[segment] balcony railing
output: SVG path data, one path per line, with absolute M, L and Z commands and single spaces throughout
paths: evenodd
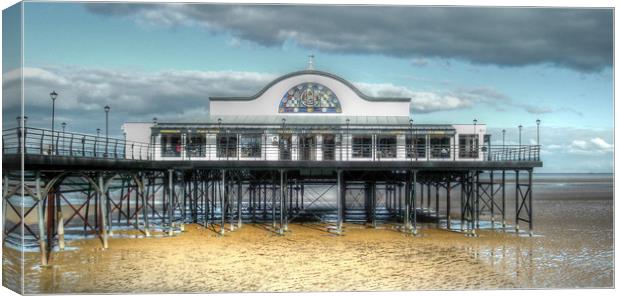
M 3 130 L 2 145 L 3 155 L 19 154 L 44 155 L 52 156 L 141 160 L 282 160 L 291 161 L 403 161 L 540 161 L 540 146 L 536 145 L 493 145 L 483 146 L 437 145 L 373 144 L 355 144 L 351 145 L 338 143 L 324 144 L 302 144 L 265 141 L 248 144 L 235 143 L 230 146 L 219 144 L 206 144 L 178 143 L 165 145 L 128 141 L 121 139 L 93 135 L 56 131 L 29 127 L 24 129 L 16 128 Z

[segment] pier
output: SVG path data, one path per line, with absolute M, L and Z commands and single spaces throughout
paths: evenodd
M 398 230 L 413 235 L 420 233 L 419 221 L 445 221 L 445 230 L 459 231 L 468 236 L 476 236 L 482 222 L 491 222 L 492 227 L 509 228 L 533 234 L 532 177 L 534 168 L 542 167 L 539 145 L 490 145 L 467 147 L 472 160 L 457 159 L 457 155 L 463 155 L 464 145 L 444 145 L 440 147 L 407 143 L 372 144 L 360 148 L 350 141 L 320 147 L 324 156 L 369 149 L 374 151 L 371 158 L 360 160 L 339 156 L 333 160 L 307 156 L 318 147 L 297 142 L 285 147 L 281 145 L 260 147 L 265 156 L 250 160 L 239 157 L 239 152 L 256 146 L 245 146 L 239 141 L 224 150 L 237 152 L 209 159 L 208 155 L 223 150 L 220 144 L 201 143 L 199 153 L 191 142 L 185 141 L 179 148 L 180 157 L 168 160 L 160 158 L 164 148 L 156 142 L 145 143 L 116 138 L 32 128 L 17 128 L 3 130 L 3 167 L 4 243 L 17 243 L 41 249 L 41 263 L 46 265 L 52 248 L 64 249 L 66 237 L 94 235 L 100 238 L 104 248 L 108 248 L 108 239 L 118 229 L 135 228 L 148 237 L 154 229 L 173 235 L 190 223 L 200 224 L 223 235 L 248 223 L 257 223 L 278 234 L 286 234 L 289 223 L 312 221 L 327 223 L 326 230 L 338 235 L 347 235 L 343 223 L 361 223 L 373 228 L 386 222 L 399 224 Z M 506 191 L 506 173 L 514 173 L 515 191 Z M 353 131 L 347 127 L 333 127 L 330 132 L 341 137 Z M 226 126 L 219 122 L 207 127 L 215 134 L 221 134 Z M 380 151 L 398 151 L 404 157 L 381 157 Z M 441 158 L 433 158 L 432 148 L 444 152 Z M 514 221 L 506 221 L 506 211 L 514 211 Z M 515 198 L 515 205 L 507 205 L 506 198 L 509 194 Z M 429 127 L 409 125 L 410 132 Z M 460 211 L 455 213 L 450 209 L 453 204 L 460 204 Z M 275 160 L 267 158 L 271 154 L 282 156 Z M 376 130 L 371 132 L 375 137 L 383 132 Z M 292 128 L 282 126 L 281 134 Z M 298 157 L 285 157 L 288 152 Z

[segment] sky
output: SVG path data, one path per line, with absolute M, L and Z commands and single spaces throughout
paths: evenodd
M 12 114 L 19 111 L 19 90 L 19 76 L 24 75 L 24 104 L 29 126 L 51 127 L 51 89 L 59 93 L 56 103 L 56 123 L 65 122 L 69 131 L 92 133 L 106 124 L 103 106 L 110 105 L 110 135 L 121 136 L 120 125 L 126 121 L 149 121 L 154 117 L 166 120 L 198 119 L 208 113 L 208 96 L 252 95 L 278 76 L 306 68 L 308 54 L 315 54 L 315 68 L 346 78 L 368 95 L 411 97 L 411 115 L 417 123 L 471 123 L 474 118 L 487 126 L 494 142 L 501 143 L 501 130 L 506 129 L 506 144 L 517 144 L 517 125 L 523 125 L 523 143 L 536 144 L 536 118 L 541 120 L 540 133 L 544 166 L 540 172 L 613 172 L 613 13 L 610 9 L 438 7 L 388 6 L 319 6 L 176 4 L 60 3 L 25 2 L 24 7 L 23 70 L 19 71 L 14 39 L 19 37 L 7 31 L 7 22 L 19 20 L 18 14 L 10 9 L 4 11 L 3 58 L 3 124 L 5 128 L 17 125 Z

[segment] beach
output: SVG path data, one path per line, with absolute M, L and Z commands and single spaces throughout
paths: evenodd
M 38 252 L 24 252 L 25 293 L 117 293 L 150 292 L 266 292 L 441 290 L 483 289 L 613 287 L 613 203 L 610 178 L 606 177 L 594 184 L 580 180 L 546 179 L 536 187 L 534 236 L 530 237 L 524 231 L 517 235 L 512 228 L 479 230 L 478 237 L 468 237 L 459 232 L 446 230 L 434 223 L 421 224 L 420 234 L 416 236 L 400 232 L 400 224 L 385 223 L 373 228 L 368 225 L 345 223 L 343 236 L 327 232 L 328 224 L 291 224 L 285 235 L 279 236 L 263 224 L 244 224 L 241 228 L 220 237 L 217 226 L 208 228 L 195 224 L 186 225 L 185 230 L 170 237 L 158 232 L 146 239 L 139 231 L 116 232 L 109 242 L 109 248 L 104 250 L 99 239 L 68 240 L 66 250 L 52 252 L 49 266 L 40 267 Z M 5 246 L 3 258 L 3 285 L 15 288 L 19 281 L 19 252 Z M 586 195 L 579 198 L 569 194 L 557 194 L 568 186 L 568 191 Z M 599 190 L 590 199 L 587 194 L 593 188 Z M 513 223 L 513 217 L 507 215 L 508 222 Z M 584 190 L 575 190 L 572 185 Z M 545 194 L 546 190 L 556 194 Z

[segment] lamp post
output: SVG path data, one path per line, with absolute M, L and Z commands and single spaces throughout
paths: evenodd
M 414 123 L 413 119 L 410 119 L 409 121 L 410 133 L 410 143 L 411 151 L 412 155 L 410 157 L 413 161 L 413 158 L 414 154 L 417 162 L 417 150 L 415 146 L 415 142 L 416 142 L 413 136 L 413 123 Z
M 15 119 L 17 119 L 18 127 L 22 127 L 22 118 L 23 117 L 19 116 Z M 26 123 L 28 118 L 28 116 L 24 116 L 23 119 L 23 127 L 26 127 Z
M 26 150 L 26 132 L 25 128 L 27 119 L 29 117 L 25 116 L 23 118 L 23 127 L 22 124 L 22 118 L 23 117 L 20 116 L 16 117 L 16 118 L 18 125 L 17 133 L 18 141 L 18 153 L 21 153 L 22 149 L 22 128 L 24 128 L 23 130 L 23 134 L 24 138 L 23 143 L 24 153 Z
M 99 128 L 97 128 L 96 131 L 97 139 L 100 135 L 101 129 Z
M 537 146 L 540 146 L 539 129 L 540 125 L 541 121 L 542 120 L 538 119 L 536 120 L 537 128 Z
M 519 150 L 519 161 L 521 158 L 521 139 L 522 129 L 522 125 L 520 125 L 518 126 L 519 132 L 518 144 Z
M 108 155 L 109 134 L 109 127 L 108 123 L 110 107 L 107 104 L 104 108 L 104 109 L 106 116 L 106 123 L 105 127 L 106 137 L 106 143 L 105 148 L 104 157 L 107 157 Z
M 283 153 L 282 149 L 283 149 L 282 145 L 283 143 L 282 138 L 279 138 L 279 144 L 278 142 L 280 158 L 282 158 Z M 281 128 L 282 130 L 281 135 L 280 137 L 284 136 L 284 131 L 286 122 L 286 118 L 282 118 L 282 123 Z M 288 156 L 292 159 L 292 147 L 289 147 L 288 144 L 286 148 L 290 150 L 291 151 L 290 155 L 285 155 Z M 292 141 L 292 134 L 291 136 L 291 143 Z M 285 153 L 288 154 L 290 153 Z M 291 144 L 292 146 L 292 143 Z
M 58 94 L 53 90 L 50 94 L 50 97 L 52 101 L 52 124 L 51 131 L 52 129 L 51 146 L 51 154 L 53 154 L 55 150 L 54 149 L 54 132 L 55 126 L 54 122 L 55 118 L 55 101 L 57 98 Z
M 191 147 L 193 146 L 192 141 L 192 129 L 190 128 L 188 128 L 186 137 L 186 142 L 188 142 L 187 146 L 185 150 L 189 161 L 190 159 L 191 161 L 191 156 L 193 148 Z
M 347 143 L 347 148 L 345 149 L 347 156 L 347 160 L 349 160 L 349 156 L 350 152 L 349 152 L 351 148 L 349 147 L 351 142 L 349 139 L 349 130 L 350 120 L 348 117 L 346 120 L 346 135 L 345 140 Z
M 61 124 L 62 128 L 62 147 L 64 150 L 65 146 L 65 132 L 67 123 L 66 122 L 62 122 Z
M 472 150 L 473 154 L 477 159 L 478 155 L 478 136 L 476 133 L 477 121 L 478 123 L 477 119 L 473 119 L 474 133 L 474 143 L 472 143 Z
M 219 137 L 221 139 L 222 135 L 223 136 L 221 132 L 222 119 L 220 118 L 217 119 L 218 125 L 218 136 L 215 138 Z M 221 143 L 219 142 L 222 140 L 218 140 L 216 146 L 220 148 L 217 148 L 218 151 L 225 147 L 221 147 Z M 220 156 L 218 157 L 223 157 L 222 154 L 227 153 L 224 149 L 223 151 L 225 152 L 220 152 Z M 216 152 L 216 157 L 217 155 L 217 150 Z

